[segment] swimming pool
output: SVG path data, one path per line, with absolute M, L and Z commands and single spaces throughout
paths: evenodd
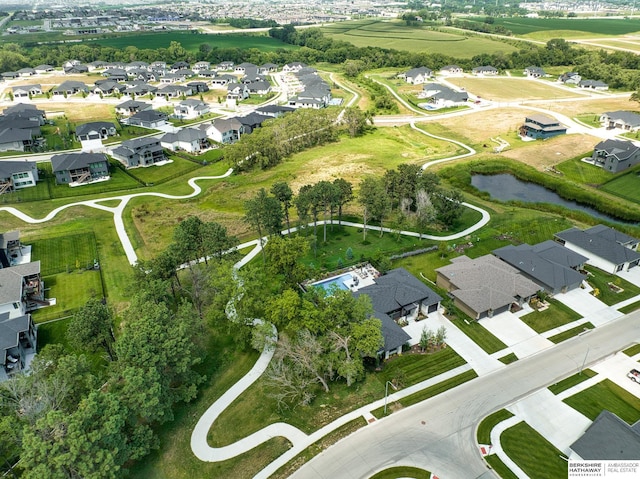
M 312 283 L 312 286 L 320 287 L 326 291 L 329 292 L 332 287 L 336 287 L 343 290 L 349 290 L 349 287 L 344 283 L 351 283 L 352 279 L 352 274 L 347 273 L 339 276 L 332 277 L 318 282 Z

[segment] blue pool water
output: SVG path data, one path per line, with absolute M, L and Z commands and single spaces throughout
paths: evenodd
M 335 277 L 329 278 L 325 280 L 317 282 L 312 284 L 312 286 L 320 287 L 329 292 L 332 287 L 336 286 L 340 289 L 346 290 L 350 289 L 345 285 L 345 281 L 350 282 L 352 277 L 353 276 L 349 273 Z

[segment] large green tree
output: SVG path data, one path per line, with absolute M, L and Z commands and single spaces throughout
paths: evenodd
M 71 343 L 78 349 L 93 352 L 104 350 L 107 354 L 110 360 L 114 360 L 113 344 L 115 339 L 112 329 L 113 325 L 113 316 L 111 311 L 106 304 L 97 299 L 91 299 L 74 314 L 69 324 L 67 332 L 67 336 Z

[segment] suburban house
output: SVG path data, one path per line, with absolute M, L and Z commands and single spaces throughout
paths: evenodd
M 121 162 L 126 167 L 151 166 L 159 162 L 166 160 L 159 138 L 149 137 L 139 138 L 123 141 L 121 145 L 111 151 L 113 158 Z
M 168 115 L 165 113 L 150 109 L 145 109 L 138 112 L 126 119 L 126 124 L 133 126 L 137 126 L 145 128 L 154 129 L 163 126 L 167 124 Z
M 49 305 L 49 301 L 45 300 L 44 295 L 44 284 L 41 278 L 40 271 L 41 268 L 40 261 L 34 261 L 0 269 L 0 315 L 8 314 L 8 317 L 12 319 L 22 316 L 40 307 Z
M 579 272 L 588 260 L 588 258 L 567 248 L 552 240 L 548 240 L 535 245 L 522 244 L 517 246 L 510 245 L 494 250 L 492 253 L 503 261 L 519 270 L 521 274 L 533 281 L 550 294 L 565 293 L 579 287 L 587 276 Z
M 75 74 L 79 74 L 88 73 L 89 69 L 86 65 L 83 65 L 78 63 L 78 64 L 63 68 L 64 74 L 72 75 Z
M 110 136 L 115 136 L 117 133 L 116 126 L 110 122 L 92 122 L 84 124 L 76 126 L 75 134 L 79 141 L 98 140 L 106 139 Z
M 3 72 L 1 75 L 4 80 L 7 80 L 19 78 L 19 73 L 15 72 Z
M 229 74 L 225 74 L 217 76 L 211 80 L 212 85 L 215 86 L 223 87 L 233 82 L 237 82 L 237 77 L 234 76 Z
M 460 66 L 456 65 L 448 65 L 443 67 L 442 67 L 439 72 L 442 75 L 453 75 L 462 74 L 463 70 Z
M 193 81 L 186 84 L 187 87 L 191 88 L 194 93 L 195 94 L 199 93 L 203 93 L 209 91 L 209 87 L 206 82 L 202 81 Z
M 56 184 L 68 184 L 71 186 L 77 186 L 83 184 L 88 184 L 95 181 L 109 179 L 109 168 L 108 161 L 105 155 L 101 153 L 83 153 L 72 153 L 55 155 L 51 157 L 52 170 L 56 177 Z
M 233 82 L 227 84 L 227 99 L 239 100 L 243 100 L 250 97 L 250 95 L 248 86 L 246 84 Z
M 198 73 L 204 70 L 210 70 L 211 67 L 211 63 L 207 61 L 200 61 L 198 62 L 197 62 L 192 66 L 192 70 L 197 73 Z
M 148 94 L 153 95 L 159 89 L 143 81 L 133 81 L 127 83 L 127 87 L 124 93 L 129 96 L 137 95 L 138 96 L 143 96 Z
M 192 153 L 197 153 L 209 147 L 209 144 L 206 132 L 197 128 L 183 128 L 174 133 L 167 133 L 161 137 L 160 141 L 162 147 L 173 151 L 178 151 L 182 150 Z
M 267 81 L 254 81 L 246 84 L 246 85 L 250 95 L 268 95 L 271 91 L 271 84 Z
M 239 74 L 243 74 L 248 70 L 256 70 L 257 72 L 257 65 L 251 64 L 253 63 L 243 62 L 243 63 L 236 65 L 234 69 L 234 73 Z
M 207 78 L 211 79 L 216 77 L 217 76 L 217 72 L 213 70 L 201 70 L 198 72 L 198 76 L 203 78 Z
M 232 143 L 239 140 L 243 126 L 237 119 L 228 119 L 218 118 L 209 123 L 203 124 L 198 127 L 206 133 L 207 137 L 219 143 Z
M 169 73 L 165 75 L 160 78 L 160 83 L 165 84 L 172 84 L 184 81 L 186 80 L 186 76 L 183 72 L 179 72 L 177 73 Z
M 190 119 L 197 118 L 210 112 L 209 105 L 200 100 L 192 99 L 188 99 L 182 101 L 174 106 L 174 114 L 177 118 L 181 118 Z
M 11 318 L 8 312 L 0 313 L 0 382 L 8 379 L 13 374 L 18 372 L 27 370 L 31 360 L 36 353 L 37 343 L 37 329 L 30 314 L 26 314 Z
M 41 84 L 33 84 L 31 85 L 16 86 L 12 87 L 12 92 L 14 99 L 21 98 L 27 98 L 31 96 L 40 95 L 42 94 Z
M 419 67 L 410 70 L 404 73 L 404 77 L 406 82 L 412 84 L 422 84 L 429 80 L 433 75 L 433 71 L 426 67 Z
M 74 95 L 82 92 L 87 93 L 90 91 L 87 85 L 80 81 L 74 81 L 70 80 L 66 81 L 50 90 L 54 96 L 65 96 Z
M 636 461 L 640 454 L 640 422 L 636 422 L 631 426 L 615 414 L 607 410 L 603 410 L 581 436 L 571 446 L 570 460 L 592 460 L 605 461 L 628 460 Z
M 491 66 L 480 66 L 472 69 L 472 73 L 473 75 L 482 76 L 493 76 L 498 75 L 498 71 L 495 67 Z
M 609 86 L 605 83 L 599 80 L 592 80 L 588 79 L 586 80 L 582 80 L 577 84 L 581 88 L 587 89 L 602 90 L 600 91 L 608 90 Z
M 630 140 L 607 139 L 595 145 L 592 157 L 595 165 L 600 166 L 607 172 L 617 173 L 640 163 L 640 147 Z
M 214 67 L 215 70 L 220 71 L 228 71 L 233 70 L 234 62 L 230 61 L 222 61 Z
M 35 75 L 35 69 L 28 67 L 26 67 L 24 68 L 20 69 L 16 72 L 22 77 L 29 77 Z
M 562 83 L 567 84 L 571 84 L 578 85 L 582 79 L 581 75 L 575 72 L 566 72 L 561 75 L 558 80 Z
M 123 93 L 127 88 L 127 86 L 122 84 L 115 81 L 107 80 L 103 80 L 95 83 L 91 91 L 95 94 L 100 95 L 106 96 Z
M 35 105 L 20 103 L 16 103 L 18 104 L 5 108 L 0 119 L 3 120 L 14 121 L 19 118 L 37 121 L 40 126 L 44 125 L 46 117 L 44 110 L 39 110 Z
M 523 275 L 516 269 L 493 255 L 486 255 L 473 259 L 464 255 L 451 260 L 452 264 L 436 269 L 437 277 L 436 284 L 449 292 L 454 301 L 454 305 L 472 318 L 477 320 L 509 311 L 513 305 L 520 307 L 531 299 L 541 289 L 537 284 Z
M 422 94 L 419 95 L 419 98 L 428 98 L 430 104 L 440 108 L 444 108 L 465 105 L 468 100 L 468 93 L 465 91 L 457 91 L 447 86 L 434 83 L 430 83 L 423 86 Z
M 53 72 L 54 71 L 54 67 L 50 65 L 46 64 L 42 64 L 35 67 L 34 69 L 37 74 L 41 74 Z
M 270 104 L 255 109 L 257 113 L 275 118 L 278 118 L 289 112 L 295 111 L 295 108 L 279 105 Z
M 30 260 L 31 248 L 30 246 L 24 246 L 20 241 L 20 236 L 18 231 L 8 231 L 10 232 L 0 233 L 0 269 L 6 268 L 20 264 L 28 257 L 27 262 Z
M 425 316 L 438 311 L 442 298 L 404 268 L 396 268 L 374 279 L 374 284 L 360 288 L 352 293 L 356 297 L 367 295 L 371 300 L 374 312 L 373 316 L 381 320 L 384 345 L 378 354 L 383 355 L 386 360 L 390 355 L 402 353 L 402 346 L 411 338 L 397 322 L 414 321 L 421 315 Z
M 627 271 L 640 263 L 640 255 L 637 251 L 639 240 L 609 227 L 602 225 L 597 225 L 584 231 L 574 227 L 554 234 L 555 240 L 566 247 L 589 258 L 587 263 L 609 273 L 614 274 L 621 271 Z
M 525 68 L 523 73 L 529 78 L 539 78 L 547 76 L 547 75 L 543 68 L 536 66 L 530 66 L 526 68 Z
M 563 134 L 567 133 L 567 127 L 561 125 L 559 121 L 552 117 L 542 114 L 533 114 L 526 117 L 524 123 L 520 128 L 519 136 L 537 139 L 546 139 Z
M 181 85 L 168 85 L 157 89 L 159 90 L 155 91 L 155 97 L 162 97 L 166 99 L 177 98 L 189 96 L 193 94 L 192 88 L 187 86 Z
M 602 113 L 599 120 L 602 124 L 602 125 L 608 129 L 619 129 L 632 132 L 637 131 L 640 127 L 640 115 L 634 112 L 617 110 L 619 111 L 606 112 Z
M 12 128 L 5 128 L 0 131 L 0 152 L 7 151 L 21 151 L 23 152 L 30 151 L 33 144 L 33 136 L 30 129 Z
M 264 75 L 277 71 L 278 67 L 276 64 L 270 63 L 266 63 L 258 67 L 258 73 Z
M 127 100 L 122 103 L 118 104 L 115 108 L 115 114 L 125 116 L 130 116 L 138 112 L 152 109 L 152 105 L 149 103 L 133 100 Z
M 243 126 L 241 134 L 248 134 L 252 132 L 256 128 L 260 127 L 265 120 L 271 119 L 271 117 L 254 112 L 253 112 L 241 117 L 235 117 Z
M 21 160 L 14 160 L 10 161 L 0 161 L 0 195 L 12 191 L 36 185 L 36 183 L 39 179 L 37 165 L 35 161 Z
M 299 71 L 307 66 L 306 64 L 299 62 L 293 62 L 291 63 L 285 64 L 282 69 L 283 72 L 290 73 L 298 72 Z

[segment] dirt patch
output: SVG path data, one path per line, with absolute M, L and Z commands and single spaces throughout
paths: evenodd
M 556 165 L 564 161 L 575 157 L 592 149 L 599 140 L 591 136 L 577 135 L 564 135 L 546 141 L 538 140 L 529 144 L 525 147 L 508 150 L 500 154 L 500 156 L 516 160 L 539 169 Z
M 517 131 L 524 121 L 527 112 L 519 109 L 501 109 L 495 110 L 479 111 L 475 113 L 439 120 L 438 123 L 453 131 L 459 132 L 474 143 L 491 143 L 489 138 Z
M 605 111 L 628 110 L 630 111 L 638 109 L 638 103 L 629 101 L 629 96 L 619 98 L 609 98 L 603 97 L 585 100 L 560 101 L 545 103 L 536 103 L 537 107 L 551 110 L 572 117 L 585 114 L 592 113 L 596 116 Z

